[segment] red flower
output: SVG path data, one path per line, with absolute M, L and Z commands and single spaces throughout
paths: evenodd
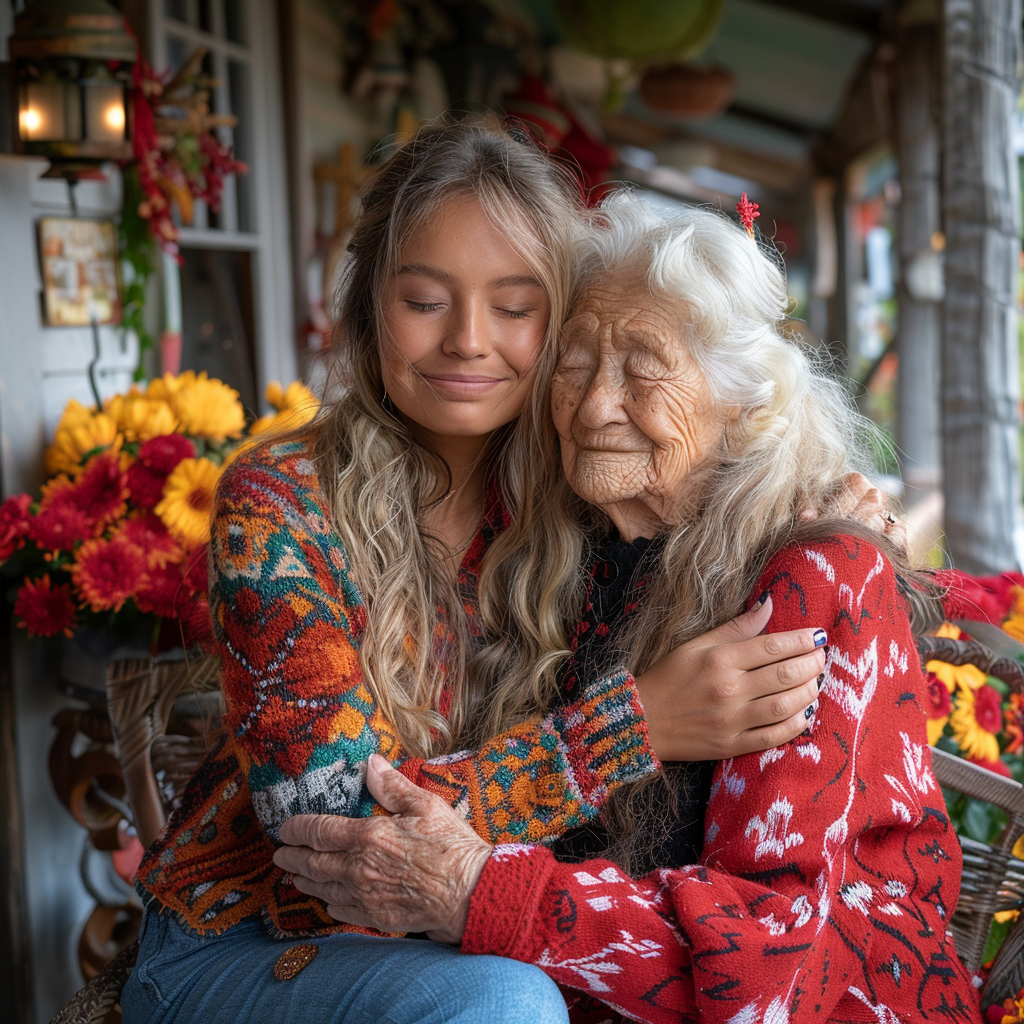
M 108 450 L 94 455 L 87 463 L 76 484 L 67 492 L 69 496 L 86 515 L 89 521 L 97 527 L 97 532 L 124 514 L 128 495 L 125 476 L 120 467 L 119 453 Z
M 95 527 L 86 514 L 72 499 L 70 485 L 48 489 L 38 514 L 29 520 L 26 536 L 46 552 L 71 551 L 76 544 L 95 535 Z
M 182 586 L 182 573 L 179 565 L 171 563 L 150 567 L 145 575 L 145 579 L 134 594 L 137 605 L 142 612 L 169 618 L 177 616 L 177 603 Z
M 69 584 L 53 585 L 48 574 L 37 580 L 26 580 L 18 592 L 13 610 L 20 626 L 26 629 L 30 636 L 52 636 L 62 633 L 70 637 L 76 611 Z
M 181 625 L 182 646 L 189 647 L 198 646 L 206 650 L 214 650 L 213 622 L 206 594 L 185 596 L 180 591 L 176 605 L 178 617 Z
M 147 513 L 124 520 L 118 527 L 114 535 L 122 537 L 125 541 L 138 547 L 146 556 L 147 568 L 161 567 L 169 563 L 176 563 L 181 560 L 182 552 L 180 547 L 157 516 Z
M 1008 703 L 1004 710 L 1004 729 L 1010 740 L 1004 752 L 1014 754 L 1021 752 L 1024 747 L 1024 695 L 1015 693 L 1010 695 Z
M 183 570 L 186 591 L 191 595 L 206 595 L 208 588 L 208 546 L 191 550 L 186 556 L 183 563 Z
M 975 692 L 975 717 L 979 726 L 986 731 L 994 735 L 1000 732 L 1003 725 L 1002 702 L 1001 695 L 990 684 L 984 684 Z
M 951 695 L 945 684 L 933 673 L 928 672 L 926 676 L 927 686 L 927 703 L 926 710 L 928 719 L 941 719 L 949 716 L 951 709 Z
M 1000 759 L 990 760 L 979 758 L 966 758 L 969 762 L 985 768 L 998 774 L 1008 777 L 1012 777 L 1010 770 L 1004 762 Z
M 182 459 L 195 457 L 195 447 L 189 439 L 179 434 L 168 434 L 146 440 L 139 448 L 137 459 L 127 470 L 127 484 L 138 506 L 151 510 L 161 499 L 167 478 Z
M 133 596 L 144 583 L 146 575 L 145 557 L 139 548 L 120 537 L 109 539 L 95 539 L 84 543 L 77 553 L 76 564 L 72 570 L 73 580 L 85 604 L 97 612 L 107 610 L 119 611 L 127 599 Z
M 0 506 L 0 562 L 7 560 L 23 543 L 28 530 L 32 500 L 28 494 L 16 494 L 6 499 Z

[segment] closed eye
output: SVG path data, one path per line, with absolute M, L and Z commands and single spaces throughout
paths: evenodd
M 498 307 L 498 312 L 506 316 L 511 319 L 524 319 L 529 317 L 529 316 L 536 311 L 532 309 L 511 309 Z
M 414 310 L 425 313 L 430 312 L 434 312 L 442 307 L 442 303 L 421 302 L 412 300 L 405 300 L 407 306 Z

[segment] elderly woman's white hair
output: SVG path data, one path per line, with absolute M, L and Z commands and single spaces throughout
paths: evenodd
M 926 622 L 933 605 L 933 589 L 881 535 L 843 517 L 837 502 L 850 472 L 871 472 L 870 441 L 878 429 L 859 413 L 846 386 L 787 329 L 787 289 L 779 255 L 716 210 L 688 208 L 670 216 L 652 210 L 635 195 L 618 192 L 598 210 L 580 255 L 574 292 L 580 300 L 593 285 L 613 290 L 616 283 L 645 277 L 657 312 L 678 324 L 676 340 L 696 362 L 718 407 L 731 413 L 721 441 L 689 477 L 684 507 L 673 509 L 657 564 L 646 565 L 650 578 L 642 608 L 618 643 L 630 671 L 643 672 L 671 648 L 701 635 L 741 612 L 769 558 L 789 541 L 839 533 L 852 534 L 882 549 L 914 587 L 906 587 L 909 608 Z M 673 786 L 659 797 L 666 776 L 659 773 L 613 794 L 603 813 L 614 843 L 606 853 L 629 870 L 640 869 L 654 839 L 670 828 L 663 809 L 674 805 Z
M 668 216 L 653 210 L 634 194 L 618 192 L 597 211 L 580 257 L 574 292 L 581 297 L 593 284 L 643 274 L 661 313 L 676 314 L 679 341 L 696 362 L 717 405 L 733 410 L 720 446 L 697 471 L 686 508 L 677 509 L 679 525 L 670 527 L 656 580 L 640 621 L 629 630 L 630 669 L 641 672 L 671 647 L 703 633 L 738 613 L 768 558 L 789 540 L 826 530 L 866 534 L 850 522 L 837 523 L 835 499 L 848 472 L 871 472 L 870 437 L 877 429 L 858 412 L 847 388 L 787 330 L 787 289 L 778 254 L 717 211 L 690 207 Z M 802 514 L 811 509 L 819 519 L 810 525 Z

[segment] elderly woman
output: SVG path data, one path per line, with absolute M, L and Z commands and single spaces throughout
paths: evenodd
M 364 821 L 308 815 L 284 823 L 276 859 L 303 892 L 322 897 L 335 919 L 384 929 L 420 931 L 472 954 L 495 953 L 539 966 L 566 989 L 575 1020 L 608 1020 L 608 1007 L 637 1020 L 837 1021 L 978 1020 L 979 1010 L 970 978 L 958 960 L 947 925 L 958 895 L 960 852 L 931 769 L 921 699 L 923 684 L 893 554 L 881 538 L 838 518 L 802 521 L 803 508 L 826 508 L 837 483 L 855 464 L 862 424 L 841 385 L 820 372 L 783 332 L 787 290 L 781 273 L 744 232 L 713 212 L 693 210 L 663 223 L 627 197 L 606 205 L 588 242 L 575 311 L 566 325 L 551 400 L 565 474 L 578 496 L 598 508 L 610 538 L 600 556 L 590 593 L 590 623 L 574 645 L 576 662 L 623 663 L 640 672 L 671 648 L 771 596 L 770 633 L 812 623 L 827 627 L 828 646 L 817 711 L 804 734 L 780 748 L 717 762 L 708 794 L 673 775 L 669 800 L 646 780 L 622 788 L 603 813 L 607 836 L 591 833 L 576 847 L 591 859 L 570 865 L 541 845 L 487 845 L 437 798 L 419 790 L 376 756 L 370 760 L 369 787 L 392 816 Z M 675 808 L 666 841 L 658 836 L 659 868 L 650 872 L 653 827 Z M 648 720 L 666 713 L 654 688 L 642 698 Z M 681 833 L 696 813 L 704 825 L 696 840 Z M 614 860 L 594 856 L 602 842 Z

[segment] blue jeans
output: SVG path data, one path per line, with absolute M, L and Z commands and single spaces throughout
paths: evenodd
M 218 936 L 202 938 L 185 931 L 171 915 L 146 910 L 138 960 L 121 997 L 124 1024 L 566 1024 L 569 1014 L 556 984 L 537 967 L 495 956 L 463 955 L 455 948 L 424 940 L 384 938 L 344 933 L 315 938 L 275 940 L 257 918 L 247 919 Z M 273 970 L 283 952 L 300 943 L 318 947 L 318 954 L 294 977 L 281 981 Z

